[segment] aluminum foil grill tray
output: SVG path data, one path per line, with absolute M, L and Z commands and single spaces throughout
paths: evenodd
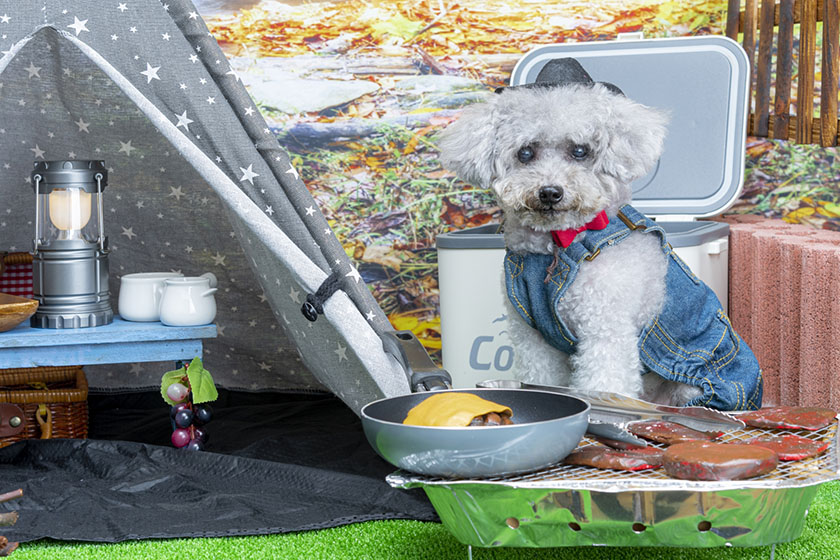
M 683 546 L 687 547 L 758 546 L 790 541 L 798 537 L 803 529 L 809 506 L 821 483 L 840 478 L 840 446 L 838 442 L 838 423 L 814 432 L 749 428 L 730 430 L 721 437 L 722 442 L 741 442 L 763 434 L 793 434 L 829 443 L 828 450 L 809 460 L 782 462 L 772 473 L 742 481 L 688 481 L 671 478 L 661 468 L 628 472 L 558 464 L 535 472 L 501 477 L 466 479 L 436 478 L 400 471 L 387 476 L 388 483 L 395 487 L 424 489 L 445 526 L 462 543 L 481 547 L 502 546 L 550 547 L 597 545 L 620 546 Z M 581 445 L 595 445 L 594 441 L 584 439 Z

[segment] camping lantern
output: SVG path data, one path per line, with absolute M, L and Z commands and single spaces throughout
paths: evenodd
M 102 191 L 107 184 L 107 171 L 103 161 L 64 160 L 36 162 L 31 176 L 36 196 L 36 212 L 33 269 L 33 295 L 39 302 L 38 310 L 31 319 L 31 326 L 45 328 L 75 328 L 99 326 L 112 322 L 113 316 L 109 298 L 107 239 L 103 231 Z

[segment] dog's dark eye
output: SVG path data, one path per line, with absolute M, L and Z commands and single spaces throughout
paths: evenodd
M 570 152 L 571 157 L 578 160 L 583 159 L 587 157 L 589 153 L 589 147 L 582 145 L 575 145 L 571 147 Z
M 518 150 L 517 155 L 518 160 L 522 163 L 527 163 L 531 161 L 535 157 L 536 153 L 535 149 L 530 146 L 524 146 Z

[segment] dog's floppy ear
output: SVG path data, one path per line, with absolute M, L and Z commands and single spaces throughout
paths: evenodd
M 640 104 L 625 98 L 620 98 L 612 108 L 609 118 L 610 134 L 608 145 L 599 163 L 604 171 L 625 183 L 641 178 L 651 170 L 658 160 L 663 150 L 664 139 L 667 133 L 666 125 L 668 120 L 667 113 Z
M 492 101 L 473 104 L 465 108 L 458 119 L 447 127 L 438 137 L 438 146 L 443 167 L 456 173 L 462 180 L 483 188 L 489 188 L 493 176 L 495 135 L 493 114 L 495 107 Z

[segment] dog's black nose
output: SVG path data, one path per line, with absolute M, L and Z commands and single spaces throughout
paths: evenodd
M 539 199 L 541 203 L 551 205 L 559 202 L 563 197 L 563 189 L 558 186 L 542 186 L 539 191 Z

